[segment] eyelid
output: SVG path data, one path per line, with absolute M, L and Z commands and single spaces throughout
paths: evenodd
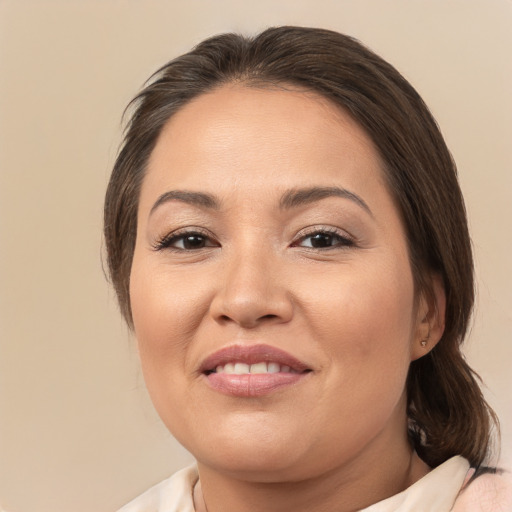
M 182 249 L 170 246 L 172 242 L 188 235 L 199 235 L 215 243 L 206 247 L 211 247 L 220 246 L 220 245 L 213 234 L 204 228 L 193 226 L 186 226 L 188 227 L 179 228 L 164 235 L 156 239 L 151 245 L 154 251 L 164 250 L 187 251 L 187 249 Z
M 323 233 L 336 236 L 339 238 L 348 242 L 345 246 L 350 245 L 356 245 L 356 241 L 355 237 L 346 231 L 339 228 L 333 226 L 319 225 L 315 225 L 313 226 L 309 226 L 298 232 L 291 245 L 293 247 L 297 247 L 299 243 L 309 236 L 317 234 Z M 336 246 L 331 247 L 335 248 Z
M 151 245 L 154 251 L 167 250 L 171 250 L 187 252 L 193 250 L 173 247 L 172 243 L 179 239 L 188 235 L 199 235 L 205 238 L 210 244 L 205 247 L 220 247 L 220 244 L 212 233 L 208 230 L 204 228 L 196 226 L 187 226 L 172 231 L 156 239 Z M 331 248 L 335 248 L 351 246 L 355 245 L 356 241 L 354 236 L 342 229 L 333 226 L 319 225 L 313 225 L 301 229 L 296 235 L 291 243 L 291 247 L 299 247 L 301 242 L 308 237 L 317 234 L 326 234 L 333 235 L 345 243 L 333 245 Z M 330 248 L 310 248 L 314 250 L 325 250 Z M 205 249 L 203 248 L 194 249 L 196 250 Z M 309 248 L 304 246 L 301 248 Z

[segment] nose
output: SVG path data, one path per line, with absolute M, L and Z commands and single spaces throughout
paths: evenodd
M 265 250 L 260 250 L 250 256 L 240 256 L 226 263 L 224 269 L 219 275 L 219 285 L 218 290 L 210 305 L 210 312 L 216 322 L 222 324 L 233 323 L 245 329 L 253 329 L 263 324 L 276 324 L 289 322 L 293 316 L 293 306 L 292 295 L 286 282 L 286 273 Z

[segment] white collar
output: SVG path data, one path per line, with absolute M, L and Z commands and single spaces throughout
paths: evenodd
M 408 488 L 402 492 L 368 507 L 359 512 L 449 512 L 452 508 L 459 492 L 463 485 L 470 465 L 466 459 L 460 456 L 455 456 L 440 465 Z

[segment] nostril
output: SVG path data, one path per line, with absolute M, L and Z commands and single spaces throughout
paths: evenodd
M 244 328 L 253 328 L 261 324 L 277 323 L 281 322 L 285 323 L 289 321 L 293 315 L 293 308 L 289 300 L 284 296 L 275 300 L 264 300 L 264 297 L 245 297 L 241 294 L 232 296 L 227 296 L 220 292 L 213 300 L 210 307 L 210 315 L 214 318 L 216 322 L 223 325 L 227 325 L 233 322 Z
M 278 315 L 272 314 L 268 314 L 259 317 L 254 320 L 255 319 L 249 320 L 251 321 L 238 320 L 238 323 L 247 323 L 256 324 L 262 321 L 278 319 L 279 317 Z M 229 322 L 235 319 L 227 315 L 224 314 L 219 316 L 219 321 L 223 323 Z

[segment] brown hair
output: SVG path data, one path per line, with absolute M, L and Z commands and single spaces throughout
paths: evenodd
M 263 86 L 289 84 L 317 92 L 350 113 L 371 137 L 382 158 L 389 187 L 402 216 L 408 239 L 410 257 L 417 291 L 429 292 L 428 276 L 434 271 L 442 278 L 446 294 L 446 326 L 441 340 L 430 353 L 411 364 L 407 383 L 409 427 L 410 437 L 419 455 L 431 466 L 436 466 L 454 455 L 463 455 L 475 466 L 480 466 L 489 455 L 492 425 L 498 420 L 484 399 L 475 375 L 461 354 L 461 345 L 468 327 L 474 300 L 473 261 L 464 205 L 457 179 L 455 165 L 435 121 L 417 92 L 393 67 L 353 38 L 329 30 L 295 27 L 270 28 L 253 38 L 232 34 L 219 35 L 204 41 L 188 53 L 163 66 L 130 105 L 134 109 L 107 189 L 104 214 L 104 230 L 110 275 L 125 319 L 132 326 L 129 291 L 129 277 L 135 242 L 139 193 L 147 162 L 163 126 L 174 113 L 193 98 L 225 83 L 240 82 L 250 86 Z

